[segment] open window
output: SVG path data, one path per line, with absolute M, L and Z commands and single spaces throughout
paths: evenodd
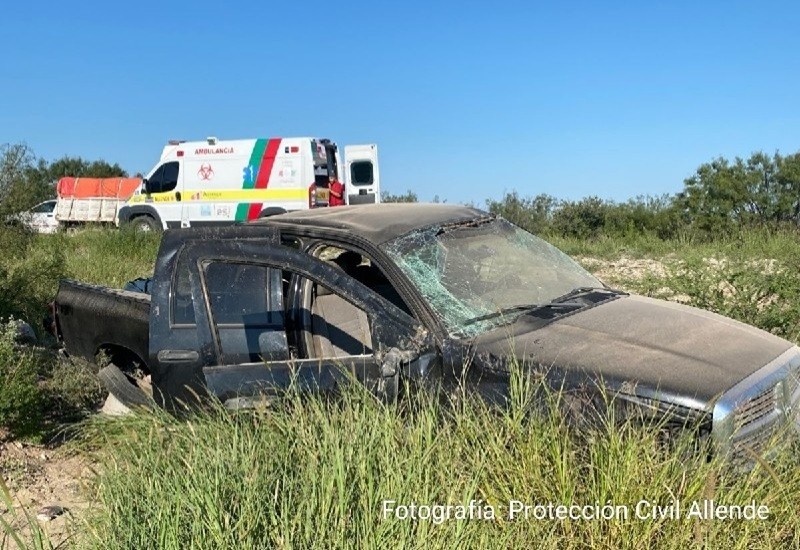
M 334 266 L 370 289 L 409 315 L 412 315 L 406 303 L 377 264 L 366 256 L 355 250 L 347 249 L 331 245 L 323 245 L 313 250 L 312 255 Z
M 221 364 L 234 364 L 261 361 L 286 360 L 290 358 L 285 321 L 281 270 L 263 265 L 230 261 L 215 260 L 204 263 L 204 279 L 210 312 L 219 347 L 220 360 Z

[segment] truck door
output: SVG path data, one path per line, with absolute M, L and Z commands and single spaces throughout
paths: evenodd
M 380 178 L 379 173 L 377 145 L 373 144 L 366 145 L 349 145 L 344 147 L 345 163 L 345 188 L 347 199 L 347 205 L 380 203 Z
M 202 369 L 204 365 L 216 364 L 217 357 L 213 342 L 207 329 L 207 310 L 193 245 L 222 242 L 232 246 L 246 242 L 261 247 L 276 245 L 281 241 L 276 228 L 248 226 L 244 227 L 228 226 L 215 228 L 196 228 L 171 231 L 164 234 L 155 270 L 151 294 L 149 347 L 149 357 L 155 402 L 172 409 L 181 402 L 191 402 L 206 391 Z
M 204 302 L 205 312 L 197 311 L 197 331 L 201 342 L 212 342 L 202 371 L 208 390 L 224 402 L 238 402 L 258 397 L 280 395 L 291 388 L 325 392 L 334 390 L 349 380 L 356 379 L 381 398 L 392 399 L 397 395 L 400 368 L 424 353 L 431 357 L 429 340 L 420 337 L 426 333 L 415 320 L 395 306 L 337 269 L 304 253 L 285 246 L 265 246 L 254 243 L 198 243 L 190 248 L 190 273 L 203 284 L 193 287 L 195 303 Z M 312 320 L 312 311 L 297 312 L 289 302 L 286 295 L 290 280 L 307 279 L 365 314 L 369 346 L 351 346 L 346 350 L 329 345 L 320 347 L 321 352 L 312 356 L 298 345 L 300 332 L 318 330 L 319 321 L 302 326 L 302 318 Z M 325 327 L 326 335 L 342 330 L 330 322 Z M 353 336 L 338 334 L 340 342 Z
M 183 190 L 183 173 L 180 161 L 169 161 L 161 164 L 153 170 L 144 183 L 145 195 L 144 202 L 154 208 L 162 222 L 166 224 L 168 228 L 181 226 Z

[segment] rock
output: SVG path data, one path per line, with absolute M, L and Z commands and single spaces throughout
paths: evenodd
M 20 320 L 15 320 L 13 321 L 16 325 L 16 337 L 15 339 L 18 344 L 29 345 L 34 345 L 38 342 L 34 329 L 27 323 Z
M 130 414 L 131 410 L 117 399 L 113 394 L 109 393 L 100 412 L 110 416 L 120 416 Z
M 36 516 L 39 521 L 50 521 L 63 514 L 66 510 L 62 507 L 58 505 L 49 505 L 43 507 L 38 511 Z

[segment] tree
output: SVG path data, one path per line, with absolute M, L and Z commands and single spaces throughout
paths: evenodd
M 418 196 L 413 191 L 409 190 L 404 194 L 400 195 L 394 195 L 390 193 L 383 193 L 381 197 L 381 201 L 385 203 L 414 203 L 418 202 Z
M 686 218 L 694 227 L 711 234 L 728 231 L 739 226 L 772 226 L 788 222 L 797 225 L 800 221 L 800 154 L 784 157 L 777 153 L 770 157 L 762 152 L 754 152 L 747 161 L 737 158 L 732 162 L 720 157 L 699 167 L 694 175 L 684 181 L 684 191 L 679 194 L 676 202 Z
M 24 210 L 35 204 L 53 196 L 55 191 L 48 183 L 41 179 L 38 169 L 45 161 L 37 161 L 36 157 L 30 147 L 23 143 L 0 145 L 0 216 L 4 217 L 9 214 Z
M 38 159 L 29 146 L 23 143 L 0 145 L 0 212 L 4 215 L 24 210 L 42 201 L 55 197 L 57 180 L 65 176 L 105 178 L 110 177 L 127 177 L 127 173 L 117 163 L 111 164 L 103 160 L 87 161 L 80 157 L 71 157 L 65 156 L 51 163 L 43 159 Z
M 505 193 L 501 201 L 487 200 L 486 205 L 488 210 L 493 213 L 499 215 L 533 233 L 542 233 L 550 227 L 558 202 L 554 197 L 546 194 L 540 194 L 534 197 L 520 197 L 517 192 Z
M 52 181 L 56 181 L 62 177 L 68 176 L 79 177 L 105 178 L 116 177 L 127 177 L 127 172 L 116 163 L 112 165 L 103 160 L 87 161 L 80 157 L 70 157 L 66 156 L 52 162 L 46 168 L 45 173 Z

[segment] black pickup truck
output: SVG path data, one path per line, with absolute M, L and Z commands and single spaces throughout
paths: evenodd
M 607 392 L 638 410 L 679 422 L 699 422 L 723 451 L 741 454 L 760 447 L 782 427 L 794 422 L 793 411 L 800 399 L 800 349 L 779 337 L 710 312 L 620 292 L 609 288 L 556 248 L 501 218 L 470 207 L 448 205 L 388 204 L 314 210 L 280 215 L 239 226 L 172 230 L 164 233 L 149 295 L 118 291 L 64 281 L 56 299 L 57 324 L 67 352 L 92 359 L 102 350 L 113 368 L 130 375 L 132 368 L 151 377 L 154 401 L 167 407 L 209 392 L 225 401 L 284 391 L 291 383 L 325 391 L 354 376 L 383 398 L 394 399 L 403 382 L 473 388 L 491 400 L 506 398 L 515 366 L 570 393 Z

